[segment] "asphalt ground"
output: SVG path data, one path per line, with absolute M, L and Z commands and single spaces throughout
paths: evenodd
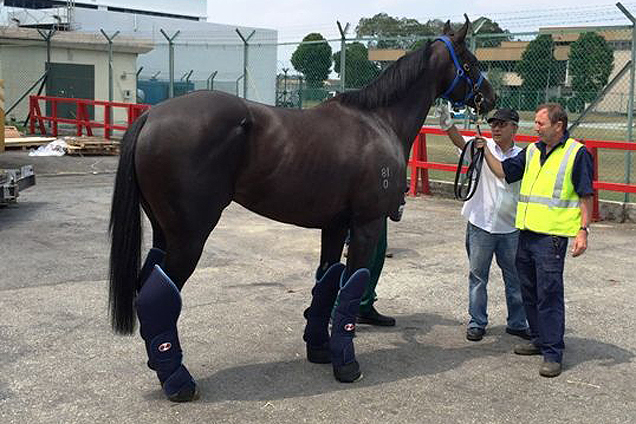
M 319 232 L 270 221 L 232 204 L 209 239 L 198 268 L 183 290 L 184 307 L 179 326 L 186 364 L 198 382 L 202 398 L 189 404 L 175 404 L 165 400 L 155 376 L 145 365 L 146 356 L 142 338 L 113 335 L 107 317 L 107 282 L 108 244 L 106 234 L 116 157 L 28 158 L 24 152 L 0 154 L 0 168 L 32 163 L 36 169 L 37 185 L 21 193 L 18 205 L 0 208 L 0 423 L 388 423 L 632 423 L 636 421 L 635 371 L 636 329 L 634 312 L 636 224 L 594 223 L 588 252 L 582 257 L 566 259 L 566 348 L 563 375 L 552 380 L 538 376 L 539 357 L 518 357 L 511 352 L 518 338 L 505 334 L 506 307 L 500 271 L 493 265 L 489 304 L 490 323 L 486 337 L 478 343 L 465 340 L 467 313 L 467 262 L 464 247 L 465 226 L 458 201 L 436 197 L 409 198 L 402 222 L 389 224 L 389 250 L 395 255 L 387 260 L 378 288 L 378 309 L 397 318 L 396 328 L 357 327 L 356 352 L 365 377 L 355 384 L 340 384 L 333 377 L 330 365 L 315 365 L 305 361 L 302 312 L 308 305 L 319 253 Z

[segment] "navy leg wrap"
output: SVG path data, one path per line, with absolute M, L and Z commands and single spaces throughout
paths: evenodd
M 352 382 L 358 379 L 361 374 L 355 355 L 353 340 L 355 333 L 356 318 L 359 308 L 361 298 L 369 281 L 370 275 L 369 270 L 365 268 L 361 268 L 354 273 L 342 287 L 339 292 L 338 305 L 334 310 L 330 343 L 330 346 L 334 375 L 338 381 L 345 382 Z
M 303 312 L 307 322 L 304 332 L 303 338 L 307 346 L 307 357 L 310 362 L 317 363 L 331 363 L 331 358 L 328 328 L 332 310 L 338 291 L 340 278 L 345 267 L 342 263 L 337 263 L 332 265 L 316 283 L 312 291 L 312 301 L 310 307 Z
M 136 308 L 140 323 L 141 335 L 145 342 L 149 359 L 148 366 L 156 372 L 165 393 L 170 400 L 179 401 L 191 400 L 196 394 L 196 384 L 188 371 L 182 364 L 182 354 L 177 331 L 177 323 L 181 310 L 181 297 L 177 287 L 158 265 L 154 266 L 136 298 Z

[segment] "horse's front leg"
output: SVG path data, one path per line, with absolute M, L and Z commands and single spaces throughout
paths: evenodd
M 351 238 L 348 257 L 347 266 L 340 279 L 340 288 L 337 304 L 333 312 L 330 346 L 332 365 L 335 378 L 342 382 L 352 382 L 361 377 L 360 367 L 355 357 L 353 339 L 355 335 L 356 320 L 362 296 L 368 284 L 370 275 L 367 265 L 376 246 L 383 223 L 384 217 L 373 221 L 362 223 L 354 222 L 351 228 Z
M 339 221 L 322 229 L 321 238 L 321 251 L 320 264 L 316 272 L 315 285 L 312 290 L 312 299 L 311 304 L 303 313 L 307 321 L 304 331 L 303 338 L 306 343 L 307 359 L 314 363 L 331 363 L 331 356 L 329 338 L 329 323 L 332 311 L 339 289 L 340 279 L 345 267 L 340 261 L 345 238 L 349 227 L 345 221 Z

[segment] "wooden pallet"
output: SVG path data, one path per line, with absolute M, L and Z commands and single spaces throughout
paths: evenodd
M 4 131 L 4 135 L 5 139 L 10 138 L 18 138 L 22 137 L 22 135 L 15 126 L 5 126 Z
M 65 137 L 64 140 L 67 144 L 66 153 L 69 155 L 119 155 L 119 141 L 108 140 L 100 137 Z
M 55 140 L 55 137 L 20 137 L 16 138 L 5 138 L 5 149 L 8 150 L 12 149 L 17 150 L 27 150 L 32 148 L 36 148 Z

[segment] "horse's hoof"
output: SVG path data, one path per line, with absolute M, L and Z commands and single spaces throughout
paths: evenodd
M 347 383 L 351 383 L 356 381 L 360 379 L 362 375 L 358 362 L 355 360 L 352 362 L 344 365 L 340 367 L 333 366 L 333 370 L 335 378 L 340 382 Z
M 319 347 L 311 347 L 308 343 L 306 347 L 308 361 L 312 363 L 323 364 L 331 363 L 331 354 L 328 342 L 323 345 Z
M 196 384 L 194 385 L 188 385 L 183 387 L 176 393 L 167 396 L 170 401 L 175 402 L 186 402 L 193 401 L 199 399 L 199 393 Z

